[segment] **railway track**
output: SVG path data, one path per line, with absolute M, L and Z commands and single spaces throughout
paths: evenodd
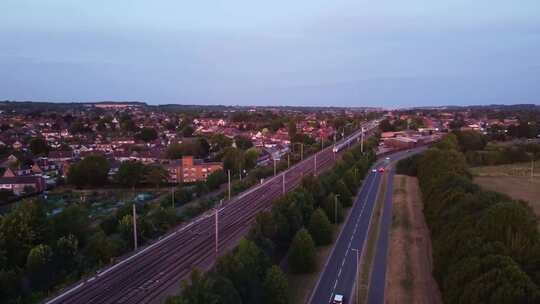
M 216 259 L 215 244 L 215 221 L 213 213 L 206 213 L 187 226 L 181 227 L 138 253 L 90 278 L 55 298 L 45 304 L 70 303 L 157 303 L 172 286 L 188 276 L 194 267 L 207 271 Z M 271 207 L 272 202 L 281 195 L 297 187 L 304 176 L 314 173 L 316 164 L 316 173 L 326 170 L 334 163 L 334 153 L 331 146 L 318 153 L 316 163 L 312 155 L 288 170 L 273 177 L 226 203 L 218 209 L 219 227 L 218 255 L 224 254 L 226 248 L 232 247 L 245 235 L 258 213 Z

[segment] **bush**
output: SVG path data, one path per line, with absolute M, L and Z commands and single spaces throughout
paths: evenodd
M 411 176 L 416 176 L 417 174 L 417 167 L 418 163 L 422 157 L 421 154 L 415 154 L 415 155 L 408 157 L 397 162 L 396 167 L 396 174 L 399 174 Z
M 227 176 L 223 170 L 219 170 L 212 173 L 207 177 L 207 179 L 206 183 L 209 189 L 212 190 L 218 189 L 221 185 L 227 181 Z
M 540 299 L 540 278 L 537 261 L 540 260 L 540 236 L 537 228 L 538 220 L 526 203 L 514 201 L 505 195 L 492 192 L 483 191 L 473 183 L 468 173 L 463 154 L 453 149 L 430 149 L 418 161 L 418 175 L 424 202 L 424 213 L 431 232 L 433 247 L 434 268 L 433 273 L 440 286 L 444 303 L 538 303 Z
M 305 229 L 300 229 L 296 234 L 292 242 L 288 258 L 289 266 L 292 272 L 297 273 L 308 273 L 313 272 L 316 268 L 316 257 L 315 244 L 309 232 Z
M 108 180 L 108 174 L 110 167 L 108 161 L 104 157 L 100 156 L 89 156 L 84 159 L 74 164 L 69 168 L 68 175 L 68 182 L 78 187 L 90 186 L 95 187 L 101 186 L 106 184 Z
M 343 214 L 343 207 L 339 199 L 338 200 L 336 205 L 336 198 L 335 194 L 331 193 L 330 193 L 323 202 L 322 207 L 327 215 L 329 219 L 332 223 L 336 223 L 336 219 L 337 219 L 337 223 L 341 223 L 342 222 L 344 217 Z M 337 215 L 336 213 L 337 210 Z
M 332 226 L 327 216 L 323 210 L 319 208 L 313 212 L 309 225 L 308 229 L 313 238 L 314 242 L 318 246 L 331 244 L 333 236 Z

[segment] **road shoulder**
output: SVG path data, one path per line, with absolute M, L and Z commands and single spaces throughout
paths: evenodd
M 442 303 L 439 289 L 432 275 L 432 259 L 430 234 L 423 215 L 423 205 L 417 180 L 416 178 L 396 174 L 394 178 L 394 190 L 392 194 L 393 213 L 390 234 L 389 252 L 386 277 L 385 302 L 389 304 L 400 303 Z

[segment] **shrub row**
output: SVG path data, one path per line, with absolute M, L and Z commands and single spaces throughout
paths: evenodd
M 526 202 L 514 200 L 502 194 L 483 190 L 473 183 L 467 170 L 467 161 L 459 146 L 454 134 L 448 134 L 433 148 L 428 150 L 419 159 L 403 161 L 402 166 L 406 168 L 413 163 L 417 163 L 417 172 L 424 202 L 424 211 L 431 233 L 433 243 L 434 275 L 439 284 L 445 303 L 540 303 L 540 238 L 537 228 L 537 218 Z

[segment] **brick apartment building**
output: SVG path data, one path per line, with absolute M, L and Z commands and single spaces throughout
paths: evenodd
M 199 159 L 194 159 L 193 156 L 183 156 L 180 162 L 175 162 L 166 167 L 169 172 L 169 182 L 176 183 L 187 183 L 201 181 L 206 181 L 207 177 L 212 173 L 223 169 L 223 164 L 220 162 L 213 162 L 205 163 Z

